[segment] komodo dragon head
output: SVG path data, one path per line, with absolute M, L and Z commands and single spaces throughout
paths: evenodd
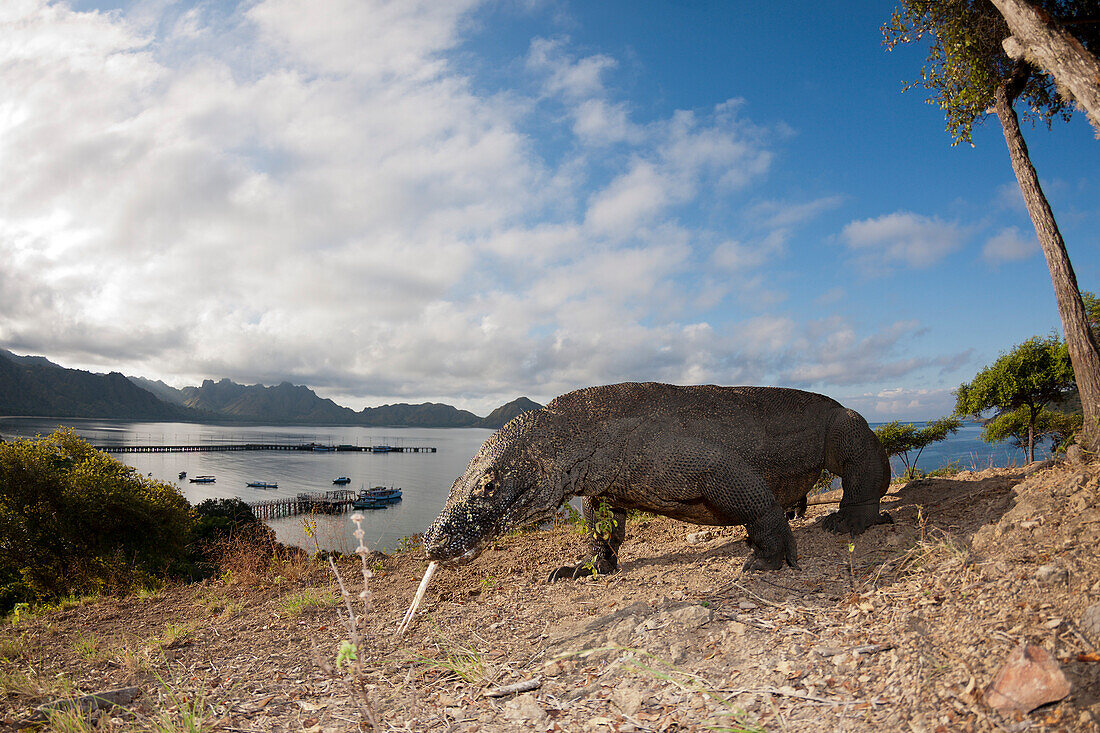
M 555 465 L 562 452 L 566 431 L 561 429 L 563 418 L 544 409 L 524 413 L 510 421 L 487 440 L 469 464 L 463 475 L 454 482 L 443 510 L 426 532 L 423 541 L 427 558 L 432 561 L 461 563 L 475 559 L 488 542 L 509 529 L 533 524 L 551 518 L 566 497 L 560 480 L 552 480 Z

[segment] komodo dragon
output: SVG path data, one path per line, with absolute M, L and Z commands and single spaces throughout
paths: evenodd
M 475 558 L 487 542 L 508 529 L 548 520 L 569 497 L 582 496 L 592 558 L 588 563 L 556 569 L 549 580 L 618 570 L 618 550 L 625 538 L 625 512 L 634 508 L 702 525 L 745 525 L 751 553 L 744 566 L 746 570 L 780 569 L 784 562 L 798 568 L 795 540 L 784 512 L 800 504 L 825 468 L 842 478 L 843 492 L 839 511 L 823 518 L 825 530 L 861 534 L 868 526 L 893 521 L 878 508 L 890 480 L 889 463 L 880 442 L 859 414 L 822 395 L 793 389 L 758 387 L 678 386 L 655 383 L 625 383 L 577 390 L 553 399 L 546 407 L 517 416 L 489 438 L 453 485 L 442 512 L 423 536 L 428 560 L 460 563 Z M 609 504 L 615 524 L 596 532 L 600 502 Z

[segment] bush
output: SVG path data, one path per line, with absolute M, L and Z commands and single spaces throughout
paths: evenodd
M 191 527 L 190 505 L 176 487 L 143 477 L 134 469 L 96 450 L 69 430 L 60 430 L 49 436 L 0 444 L 0 608 L 6 610 L 21 602 L 44 602 L 75 594 L 133 590 L 177 570 L 184 564 Z

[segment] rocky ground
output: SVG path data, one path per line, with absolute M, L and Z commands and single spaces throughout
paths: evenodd
M 370 609 L 362 620 L 358 668 L 334 669 L 340 642 L 350 636 L 338 617 L 339 592 L 327 568 L 294 558 L 264 569 L 245 561 L 217 582 L 166 589 L 150 597 L 102 600 L 17 621 L 0 633 L 1 722 L 11 728 L 43 721 L 38 705 L 124 687 L 125 707 L 81 713 L 51 712 L 53 728 L 68 730 L 338 731 L 374 728 L 379 731 L 952 731 L 1100 731 L 1100 465 L 1063 465 L 990 470 L 910 483 L 886 497 L 896 524 L 875 527 L 853 541 L 822 532 L 819 519 L 834 507 L 812 507 L 808 517 L 792 522 L 802 569 L 742 575 L 747 550 L 738 528 L 709 530 L 660 518 L 631 521 L 620 574 L 548 585 L 543 581 L 553 567 L 573 561 L 583 550 L 583 536 L 572 526 L 503 538 L 472 564 L 437 573 L 408 635 L 399 639 L 394 632 L 426 566 L 416 553 L 371 557 Z M 1060 699 L 1026 713 L 989 705 L 1024 693 L 1009 679 L 992 684 L 1007 659 L 1026 642 L 1068 681 L 1047 684 Z M 354 557 L 341 562 L 343 575 L 358 593 L 363 579 Z M 500 688 L 518 684 L 529 689 L 492 696 Z

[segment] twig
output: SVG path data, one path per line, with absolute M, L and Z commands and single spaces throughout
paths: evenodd
M 830 648 L 818 648 L 814 650 L 820 657 L 829 657 L 849 652 L 855 654 L 873 654 L 892 649 L 896 646 L 891 643 L 876 644 L 864 645 L 847 650 Z
M 542 682 L 540 677 L 536 677 L 508 685 L 495 688 L 484 693 L 488 697 L 502 697 L 528 691 L 539 688 Z

